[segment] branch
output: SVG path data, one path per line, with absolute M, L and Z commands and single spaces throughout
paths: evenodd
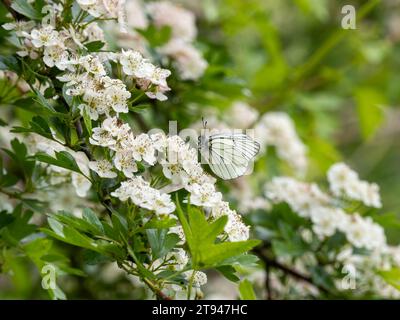
M 6 8 L 11 14 L 16 21 L 25 20 L 25 17 L 19 13 L 14 10 L 11 6 L 12 5 L 12 1 L 10 0 L 1 0 L 1 1 Z
M 310 276 L 305 275 L 298 271 L 290 268 L 267 256 L 263 251 L 261 248 L 256 248 L 254 251 L 261 259 L 265 264 L 267 268 L 272 267 L 281 270 L 285 273 L 297 279 L 308 283 L 314 286 L 326 294 L 329 294 L 329 291 L 324 287 L 315 283 L 314 282 Z

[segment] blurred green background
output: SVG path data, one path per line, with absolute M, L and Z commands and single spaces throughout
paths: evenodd
M 375 181 L 380 185 L 385 211 L 399 213 L 400 201 L 400 112 L 399 108 L 400 92 L 400 1 L 393 0 L 379 1 L 332 1 L 326 0 L 248 1 L 204 1 L 205 20 L 201 21 L 200 30 L 209 40 L 209 32 L 213 34 L 215 46 L 225 45 L 229 59 L 229 66 L 246 83 L 252 94 L 248 101 L 262 113 L 273 110 L 282 110 L 288 112 L 294 120 L 300 135 L 308 148 L 311 159 L 308 178 L 320 178 L 334 161 L 343 160 L 359 172 L 360 176 L 371 181 Z M 349 4 L 353 5 L 357 14 L 356 29 L 341 29 L 341 20 L 346 15 L 341 13 L 342 7 Z
M 400 44 L 400 0 L 339 1 L 335 0 L 187 0 L 178 2 L 197 13 L 199 46 L 204 53 L 209 67 L 204 77 L 196 84 L 170 83 L 175 96 L 166 102 L 156 103 L 144 117 L 161 127 L 165 126 L 167 119 L 179 119 L 183 128 L 201 118 L 203 104 L 225 109 L 236 99 L 246 100 L 262 114 L 269 111 L 285 111 L 292 117 L 301 138 L 307 146 L 310 160 L 307 179 L 325 183 L 325 174 L 330 165 L 338 161 L 344 161 L 357 171 L 363 179 L 376 182 L 380 186 L 383 205 L 382 213 L 388 213 L 381 222 L 383 226 L 400 224 L 392 219 L 400 218 Z M 98 270 L 89 268 L 85 279 L 70 277 L 64 284 L 70 298 L 137 298 L 143 296 L 143 290 L 139 288 L 133 292 L 124 275 L 105 268 L 99 274 Z M 40 288 L 40 275 L 32 275 L 27 265 L 15 258 L 15 267 L 20 269 L 19 278 L 14 282 L 15 290 L 5 297 L 47 298 L 47 294 Z M 349 4 L 354 6 L 357 14 L 356 29 L 345 30 L 341 27 L 342 7 Z M 11 52 L 5 41 L 6 32 L 0 28 L 0 53 L 5 54 Z M 389 243 L 400 244 L 400 234 L 389 227 L 387 232 Z M 67 255 L 76 257 L 76 266 L 80 265 L 83 258 L 68 247 L 58 249 L 65 250 Z M 8 282 L 0 276 L 0 287 L 7 291 Z M 6 21 L 4 8 L 0 5 L 0 23 Z M 187 108 L 188 103 L 199 105 L 197 109 Z

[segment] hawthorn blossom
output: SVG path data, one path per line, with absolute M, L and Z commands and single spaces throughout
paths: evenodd
M 47 46 L 44 51 L 43 61 L 47 66 L 52 67 L 56 66 L 59 70 L 64 70 L 68 67 L 69 63 L 69 58 L 68 53 L 65 48 L 61 45 L 57 44 L 52 46 Z
M 192 270 L 191 270 L 184 273 L 187 280 L 190 281 L 193 277 L 193 284 L 195 287 L 199 287 L 206 284 L 207 282 L 207 276 L 204 272 Z
M 244 241 L 249 239 L 249 234 L 250 228 L 243 223 L 242 220 L 241 216 L 235 212 L 228 214 L 228 221 L 224 228 L 224 230 L 227 234 L 230 241 L 233 242 L 240 241 Z
M 267 146 L 273 146 L 276 148 L 278 156 L 289 163 L 294 168 L 302 172 L 307 168 L 306 148 L 297 135 L 293 122 L 287 114 L 282 112 L 269 112 L 264 114 L 258 123 L 254 126 L 255 136 L 256 140 L 261 144 L 261 150 Z
M 100 177 L 105 178 L 113 178 L 117 177 L 117 175 L 113 170 L 113 165 L 107 160 L 103 159 L 103 160 L 94 161 L 90 161 L 89 164 L 89 168 L 97 173 Z
M 157 27 L 161 27 L 166 26 L 171 27 L 172 31 L 172 37 L 182 39 L 186 41 L 191 41 L 195 38 L 197 33 L 197 29 L 195 23 L 195 17 L 193 13 L 187 10 L 182 7 L 167 1 L 159 1 L 155 2 L 147 3 L 146 8 L 148 12 L 152 18 L 154 23 Z
M 46 25 L 48 26 L 45 26 L 40 29 L 34 29 L 32 30 L 30 35 L 32 44 L 37 48 L 52 46 L 57 45 L 59 40 L 58 37 L 58 33 L 54 28 L 54 27 L 50 25 Z
M 194 205 L 206 207 L 213 207 L 220 202 L 222 198 L 222 194 L 220 192 L 216 192 L 214 185 L 213 185 L 209 183 L 204 183 L 206 184 L 200 185 L 196 184 L 191 187 L 191 190 L 190 203 Z
M 137 78 L 147 78 L 153 73 L 154 66 L 145 59 L 143 57 L 140 52 L 131 50 L 125 51 L 123 49 L 119 60 L 121 64 L 123 72 L 127 75 L 133 76 Z
M 204 73 L 208 65 L 207 61 L 203 58 L 200 52 L 194 46 L 179 39 L 175 39 L 177 40 L 172 40 L 165 45 L 159 49 L 160 53 L 168 56 L 173 59 L 173 63 L 179 73 L 181 80 L 196 80 L 200 78 Z
M 111 133 L 105 129 L 101 127 L 97 127 L 92 129 L 92 135 L 89 139 L 89 141 L 92 145 L 96 145 L 105 147 L 109 147 L 114 145 L 117 143 L 116 142 Z
M 144 160 L 145 161 L 150 165 L 154 165 L 154 164 L 156 160 L 155 153 L 155 149 L 153 145 L 152 141 L 148 135 L 143 133 L 136 137 L 135 137 L 132 143 L 132 147 L 131 151 L 134 159 L 138 161 Z
M 90 190 L 91 186 L 91 182 L 84 176 L 78 173 L 73 172 L 72 174 L 71 172 L 72 181 L 72 185 L 75 187 L 76 193 L 79 197 L 86 197 L 88 191 Z
M 115 156 L 113 160 L 115 166 L 117 170 L 122 171 L 125 176 L 129 178 L 132 178 L 134 173 L 138 171 L 137 165 L 135 160 L 131 151 L 127 150 L 123 150 L 116 152 Z
M 369 183 L 365 181 L 360 180 L 357 173 L 349 168 L 346 164 L 342 163 L 337 163 L 332 165 L 327 174 L 328 179 L 332 193 L 338 196 L 344 195 L 352 199 L 361 201 L 368 206 L 379 208 L 382 206 L 379 193 L 379 186 L 374 183 Z

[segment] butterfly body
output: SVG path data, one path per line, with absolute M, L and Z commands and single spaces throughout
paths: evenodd
M 259 144 L 248 136 L 242 133 L 231 133 L 226 134 L 216 134 L 208 137 L 204 135 L 199 136 L 199 150 L 204 159 L 205 159 L 214 173 L 223 179 L 228 180 L 236 178 L 244 174 L 247 170 L 249 163 L 257 154 L 260 148 Z

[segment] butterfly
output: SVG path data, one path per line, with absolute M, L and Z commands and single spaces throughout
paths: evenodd
M 215 134 L 208 137 L 205 135 L 200 135 L 198 139 L 198 145 L 200 153 L 205 159 L 213 172 L 218 176 L 225 180 L 233 179 L 243 175 L 246 171 L 251 160 L 256 156 L 260 149 L 259 143 L 255 141 L 244 133 L 222 133 L 220 134 Z M 203 121 L 205 125 L 207 123 Z

